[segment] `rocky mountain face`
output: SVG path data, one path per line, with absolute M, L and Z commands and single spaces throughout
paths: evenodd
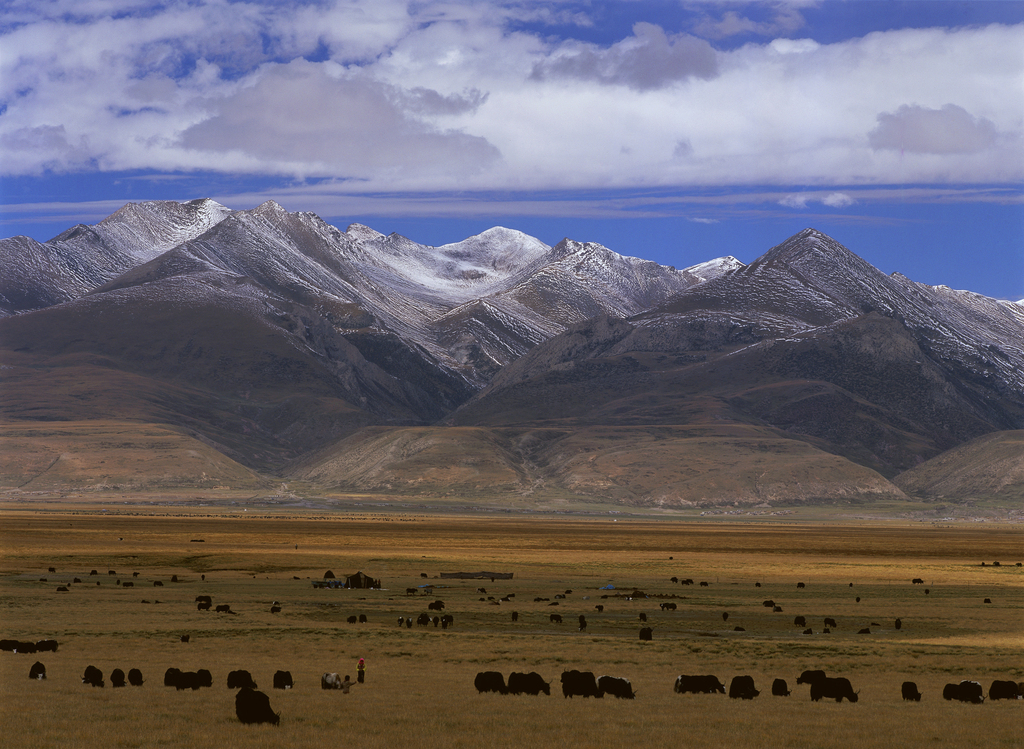
M 110 421 L 169 425 L 253 471 L 305 479 L 327 489 L 480 494 L 549 494 L 663 505 L 814 501 L 903 494 L 890 479 L 952 447 L 991 432 L 1024 428 L 1024 306 L 885 275 L 831 239 L 809 228 L 747 265 L 726 257 L 680 271 L 568 239 L 553 247 L 500 226 L 458 243 L 432 248 L 355 223 L 343 232 L 310 213 L 289 213 L 272 201 L 249 211 L 231 211 L 209 200 L 131 204 L 93 227 L 78 226 L 43 244 L 21 236 L 0 241 L 0 337 L 4 420 L 21 423 Z M 18 486 L 42 479 L 28 475 L 6 480 Z

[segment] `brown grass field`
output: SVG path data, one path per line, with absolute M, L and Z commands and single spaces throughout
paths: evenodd
M 356 512 L 318 515 L 284 514 L 240 517 L 238 512 L 119 514 L 65 507 L 48 512 L 4 511 L 0 516 L 0 638 L 59 640 L 58 653 L 0 653 L 0 746 L 23 748 L 408 746 L 485 747 L 1022 747 L 1024 700 L 961 704 L 941 699 L 943 684 L 960 681 L 1024 680 L 1024 585 L 1022 527 L 1018 524 L 908 524 L 744 523 Z M 240 725 L 225 678 L 232 669 L 248 669 L 282 717 L 279 727 Z M 562 698 L 558 675 L 571 667 L 630 678 L 637 700 Z M 552 696 L 477 694 L 472 679 L 481 670 L 536 671 L 552 683 Z M 677 674 L 716 674 L 726 685 L 737 674 L 752 674 L 762 695 L 751 701 L 672 692 Z M 848 677 L 861 695 L 858 703 L 813 702 L 795 677 L 809 667 Z M 90 663 L 102 670 L 141 668 L 147 682 L 142 688 L 89 688 L 79 679 Z M 327 568 L 342 576 L 360 570 L 382 580 L 385 590 L 314 590 Z M 181 692 L 161 685 L 170 666 L 212 671 L 213 688 Z M 397 627 L 398 616 L 416 616 L 438 598 L 455 619 L 454 628 Z M 357 658 L 367 658 L 367 680 L 347 694 L 319 689 L 321 672 L 353 675 Z M 441 580 L 441 571 L 513 571 L 514 580 Z M 230 605 L 235 615 L 196 611 L 198 593 Z M 297 685 L 287 692 L 269 688 L 277 669 L 290 670 Z M 899 685 L 914 679 L 924 696 L 920 703 L 903 703 Z M 655 640 L 638 642 L 639 613 L 647 613 Z M 793 696 L 771 697 L 774 678 L 786 678 Z M 44 682 L 26 678 L 37 658 L 48 668 Z M 671 576 L 709 582 L 707 587 L 674 585 Z M 406 589 L 431 583 L 432 594 L 407 595 Z M 824 616 L 839 622 L 832 634 L 822 634 Z M 346 617 L 362 612 L 369 622 L 349 625 Z M 792 623 L 805 615 L 811 636 Z M 784 608 L 779 614 L 761 604 L 767 598 Z M 661 611 L 661 601 L 677 602 L 677 612 Z M 577 631 L 580 613 L 588 618 L 587 632 Z M 565 624 L 550 623 L 551 612 L 562 614 Z M 637 588 L 650 598 L 628 597 Z M 514 603 L 496 601 L 513 592 Z

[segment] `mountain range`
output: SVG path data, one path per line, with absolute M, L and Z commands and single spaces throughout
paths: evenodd
M 882 273 L 828 236 L 807 228 L 746 265 L 729 256 L 681 270 L 618 254 L 598 244 L 566 239 L 553 246 L 501 226 L 457 243 L 432 248 L 355 223 L 342 231 L 311 213 L 290 213 L 274 202 L 235 212 L 210 200 L 129 204 L 94 226 L 77 225 L 44 244 L 22 236 L 0 240 L 0 379 L 7 460 L 0 486 L 23 491 L 97 487 L 266 486 L 298 480 L 318 491 L 468 496 L 500 504 L 531 497 L 588 498 L 639 506 L 754 505 L 913 496 L 1020 498 L 1024 480 L 1010 469 L 1024 429 L 1024 306 Z M 958 483 L 956 465 L 971 464 Z

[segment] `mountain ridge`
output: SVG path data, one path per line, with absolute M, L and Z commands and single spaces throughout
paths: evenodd
M 616 253 L 600 244 L 566 238 L 552 247 L 513 229 L 498 226 L 459 242 L 433 247 L 354 223 L 342 231 L 309 212 L 289 212 L 273 200 L 241 212 L 199 199 L 178 204 L 129 204 L 94 227 L 74 227 L 43 244 L 16 238 L 1 240 L 1 382 L 9 395 L 0 416 L 10 423 L 94 420 L 116 414 L 134 421 L 187 429 L 190 435 L 270 480 L 295 475 L 331 490 L 450 494 L 454 487 L 501 496 L 574 495 L 642 506 L 844 501 L 858 497 L 906 497 L 895 478 L 959 445 L 991 433 L 1024 429 L 1024 306 L 880 272 L 834 239 L 808 227 L 746 265 L 728 256 L 680 270 Z M 24 278 L 11 271 L 13 259 L 38 256 L 40 260 Z M 700 472 L 676 466 L 679 456 L 691 457 Z M 927 478 L 906 486 L 921 493 Z

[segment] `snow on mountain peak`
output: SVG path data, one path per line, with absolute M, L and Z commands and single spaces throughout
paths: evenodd
M 699 279 L 701 282 L 706 281 L 736 270 L 746 267 L 744 263 L 732 256 L 724 256 L 695 265 L 684 269 L 684 272 L 689 273 Z

